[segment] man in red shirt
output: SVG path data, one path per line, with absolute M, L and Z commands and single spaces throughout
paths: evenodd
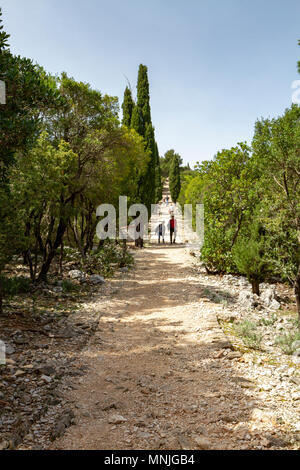
M 170 232 L 170 242 L 171 244 L 176 243 L 176 238 L 177 226 L 177 222 L 174 217 L 174 215 L 172 215 L 170 220 L 168 224 L 168 229 Z M 173 237 L 174 235 L 174 239 L 173 241 Z

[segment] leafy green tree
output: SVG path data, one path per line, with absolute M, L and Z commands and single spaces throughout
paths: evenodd
M 137 182 L 131 180 L 132 166 L 143 172 L 147 162 L 143 140 L 136 132 L 118 128 L 111 135 L 104 131 L 95 131 L 87 137 L 80 155 L 73 152 L 70 144 L 62 140 L 58 146 L 54 145 L 47 134 L 42 134 L 36 146 L 26 156 L 19 154 L 16 163 L 10 172 L 10 193 L 15 206 L 22 215 L 22 225 L 25 236 L 25 253 L 31 276 L 33 281 L 46 281 L 53 260 L 61 246 L 68 228 L 72 230 L 75 242 L 84 261 L 88 252 L 92 250 L 97 223 L 96 208 L 101 202 L 117 204 L 120 192 L 128 190 L 130 195 L 136 191 Z M 37 262 L 42 255 L 42 263 Z
M 160 160 L 160 164 L 162 175 L 164 178 L 168 178 L 169 177 L 170 167 L 173 159 L 175 155 L 176 155 L 179 160 L 179 165 L 181 166 L 183 162 L 183 161 L 180 155 L 176 153 L 175 152 L 172 148 L 165 153 L 164 157 L 161 157 Z
M 0 80 L 6 81 L 6 105 L 0 105 L 0 166 L 2 166 L 2 178 L 6 166 L 13 163 L 14 155 L 17 151 L 24 151 L 33 146 L 42 128 L 43 122 L 43 116 L 46 111 L 51 108 L 56 111 L 60 104 L 60 98 L 55 79 L 46 73 L 41 67 L 33 64 L 31 60 L 24 58 L 13 56 L 9 51 L 5 50 L 0 54 Z
M 205 205 L 205 238 L 201 253 L 201 258 L 208 272 L 235 272 L 236 266 L 232 257 L 232 250 L 241 231 L 248 229 L 249 219 L 259 200 L 254 185 L 258 175 L 250 165 L 250 148 L 245 144 L 241 143 L 236 147 L 219 152 L 213 161 L 203 162 L 196 167 L 195 176 L 190 179 L 185 191 L 186 202 L 194 207 L 198 202 Z
M 15 164 L 10 171 L 9 176 L 10 194 L 15 208 L 22 214 L 23 224 L 23 231 L 25 235 L 25 246 L 26 259 L 28 263 L 32 280 L 45 280 L 51 264 L 62 241 L 68 222 L 73 210 L 74 196 L 77 190 L 77 157 L 72 151 L 69 144 L 62 141 L 56 149 L 48 139 L 46 134 L 42 134 L 35 147 L 25 154 L 18 154 Z M 44 257 L 38 273 L 38 255 Z
M 171 162 L 169 176 L 169 184 L 171 196 L 173 201 L 176 203 L 178 199 L 180 192 L 181 188 L 180 167 L 180 160 L 178 155 L 174 153 L 174 155 Z
M 131 123 L 133 110 L 135 105 L 133 100 L 131 91 L 128 86 L 127 86 L 124 93 L 124 98 L 122 106 L 123 114 L 122 124 L 128 127 L 128 128 L 131 127 Z
M 273 251 L 278 267 L 282 266 L 280 271 L 285 271 L 287 259 L 286 252 L 282 255 L 279 248 L 285 238 L 284 246 L 288 247 L 289 259 L 299 260 L 292 268 L 289 276 L 293 279 L 298 310 L 300 320 L 300 188 L 300 111 L 300 107 L 292 104 L 292 107 L 286 110 L 283 116 L 270 120 L 261 120 L 256 123 L 253 144 L 253 164 L 261 176 L 258 183 L 258 190 L 261 198 L 264 202 L 265 223 L 273 233 Z M 285 226 L 289 227 L 288 233 L 283 231 Z
M 158 147 L 156 142 L 155 145 L 156 160 L 155 173 L 155 200 L 157 204 L 162 198 L 162 191 L 163 191 L 161 174 L 160 161 L 159 152 Z
M 245 274 L 252 286 L 252 292 L 255 294 L 260 295 L 260 289 L 259 287 L 260 283 L 265 281 L 270 271 L 270 264 L 267 258 L 266 249 L 265 236 L 266 234 L 264 229 L 257 221 L 252 226 L 249 234 L 242 236 L 241 235 L 233 249 L 233 259 L 240 273 Z
M 15 156 L 17 152 L 26 154 L 34 145 L 42 128 L 44 112 L 49 108 L 56 109 L 60 104 L 60 98 L 57 88 L 55 79 L 46 73 L 41 67 L 33 64 L 31 60 L 14 55 L 9 51 L 7 41 L 9 37 L 3 30 L 0 10 L 0 79 L 6 83 L 6 105 L 0 105 L 0 216 L 0 276 L 6 264 L 14 254 L 21 251 L 24 233 L 20 230 L 22 223 L 21 211 L 17 210 L 12 197 L 9 178 L 9 172 L 15 160 Z
M 10 35 L 6 33 L 3 29 L 2 20 L 2 10 L 0 7 L 0 52 L 1 54 L 2 50 L 9 47 L 8 40 L 10 36 Z

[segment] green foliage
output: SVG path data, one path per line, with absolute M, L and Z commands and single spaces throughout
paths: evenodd
M 78 285 L 74 284 L 71 280 L 67 279 L 64 279 L 61 284 L 62 289 L 64 293 L 68 293 L 78 291 Z
M 182 164 L 182 159 L 180 155 L 176 153 L 173 149 L 166 151 L 165 156 L 160 158 L 160 164 L 162 176 L 167 179 L 169 176 L 171 164 L 175 156 L 178 159 L 180 167 Z
M 123 114 L 122 124 L 128 127 L 128 129 L 131 125 L 132 115 L 134 107 L 134 103 L 131 91 L 127 86 L 124 93 L 124 98 L 122 106 Z
M 19 294 L 22 294 L 29 293 L 31 289 L 31 283 L 30 279 L 25 277 L 20 276 L 18 276 L 7 278 L 1 277 L 1 279 L 4 295 L 5 297 L 9 297 L 11 298 Z
M 106 276 L 111 275 L 114 271 L 116 267 L 123 267 L 127 266 L 129 267 L 133 265 L 133 259 L 132 255 L 128 252 L 124 253 L 121 245 L 116 243 L 112 241 L 107 240 L 102 247 L 95 251 L 91 252 L 91 253 L 86 263 L 85 267 L 88 267 L 89 273 L 98 273 Z
M 257 202 L 257 196 L 251 187 L 256 178 L 249 164 L 250 156 L 250 148 L 245 144 L 241 143 L 237 147 L 219 152 L 212 162 L 204 162 L 197 167 L 195 179 L 191 180 L 187 189 L 189 202 L 194 205 L 198 202 L 203 203 L 205 207 L 205 239 L 201 254 L 201 259 L 209 270 L 221 272 L 234 272 L 236 268 L 232 255 L 232 249 L 236 242 L 239 234 L 244 225 L 248 222 L 251 213 Z
M 158 147 L 156 142 L 155 145 L 156 162 L 155 171 L 155 202 L 158 203 L 162 198 L 163 187 L 162 184 L 162 178 L 160 165 L 160 161 Z
M 0 7 L 0 54 L 2 50 L 9 47 L 8 40 L 10 36 L 3 30 L 2 19 L 2 10 Z
M 6 81 L 6 105 L 1 106 L 0 111 L 0 170 L 4 178 L 6 166 L 13 163 L 14 155 L 17 151 L 26 151 L 33 146 L 41 130 L 43 113 L 49 109 L 56 110 L 61 102 L 61 98 L 57 89 L 56 80 L 45 72 L 41 67 L 33 64 L 31 60 L 24 58 L 13 56 L 7 49 L 0 54 L 0 80 Z
M 120 195 L 127 195 L 129 204 L 140 202 L 141 182 L 144 182 L 143 196 L 149 206 L 155 199 L 155 185 L 159 178 L 156 173 L 157 153 L 153 128 L 151 122 L 147 67 L 140 65 L 138 84 L 138 101 L 135 107 L 129 88 L 125 92 L 123 107 L 123 126 L 120 125 L 118 99 L 94 90 L 89 84 L 78 81 L 64 73 L 59 77 L 52 77 L 28 59 L 13 55 L 7 48 L 8 35 L 3 31 L 0 8 L 0 79 L 6 82 L 7 104 L 0 107 L 0 274 L 14 255 L 22 256 L 27 264 L 33 281 L 46 281 L 49 270 L 55 257 L 62 252 L 67 237 L 69 247 L 64 250 L 64 257 L 80 257 L 83 264 L 90 258 L 95 242 L 100 242 L 95 237 L 97 223 L 96 210 L 101 203 L 110 203 L 117 207 Z M 110 263 L 112 255 L 106 246 L 101 252 L 101 264 Z M 130 256 L 122 246 L 120 263 L 125 264 L 131 261 Z M 138 111 L 141 127 L 130 125 L 134 117 L 134 110 Z M 0 278 L 0 313 L 2 308 L 2 289 L 6 281 Z M 66 282 L 62 288 L 67 291 L 71 286 Z M 115 260 L 120 256 L 115 253 Z
M 171 161 L 169 175 L 169 184 L 171 196 L 173 201 L 176 203 L 178 199 L 180 193 L 181 187 L 180 166 L 180 158 L 178 154 L 174 154 L 172 159 Z
M 248 280 L 252 285 L 253 293 L 259 294 L 259 284 L 265 280 L 270 271 L 270 265 L 266 257 L 265 242 L 265 230 L 256 222 L 250 229 L 249 234 L 241 235 L 238 240 L 232 251 L 233 255 L 233 259 L 240 273 L 246 275 Z
M 271 316 L 265 317 L 260 318 L 259 322 L 257 323 L 261 326 L 272 326 L 277 322 L 278 318 L 276 314 L 272 313 Z
M 298 331 L 290 333 L 286 333 L 282 335 L 277 337 L 275 340 L 275 344 L 277 344 L 284 353 L 288 355 L 292 355 L 294 351 L 294 349 L 292 346 L 293 343 L 300 340 L 300 334 L 299 329 Z
M 138 74 L 137 91 L 137 107 L 139 108 L 142 119 L 142 130 L 141 135 L 146 136 L 147 125 L 152 124 L 151 118 L 150 99 L 149 85 L 148 76 L 148 70 L 146 66 L 140 63 Z
M 148 75 L 147 67 L 141 64 L 139 67 L 137 87 L 137 102 L 132 111 L 131 127 L 144 138 L 149 158 L 148 164 L 145 173 L 140 177 L 139 184 L 139 189 L 138 193 L 140 202 L 146 205 L 149 212 L 151 208 L 151 204 L 155 203 L 160 193 L 159 185 L 158 187 L 160 176 L 160 171 L 157 167 L 157 155 L 158 151 L 156 147 L 154 129 L 151 118 L 150 97 Z
M 156 160 L 156 149 L 155 144 L 154 129 L 152 125 L 148 123 L 145 138 L 146 146 L 146 150 L 150 157 L 146 172 L 141 176 L 139 183 L 139 191 L 140 201 L 145 204 L 149 212 L 151 208 L 151 204 L 155 203 L 155 198 Z
M 261 348 L 262 336 L 258 331 L 257 333 L 257 325 L 253 322 L 247 319 L 246 319 L 240 323 L 239 324 L 234 326 L 234 329 L 237 334 L 241 337 L 246 346 L 250 348 L 251 349 L 258 350 Z

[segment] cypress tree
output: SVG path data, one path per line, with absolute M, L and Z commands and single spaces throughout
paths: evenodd
M 124 98 L 122 106 L 123 114 L 122 124 L 128 127 L 132 126 L 131 125 L 132 115 L 134 107 L 134 102 L 132 98 L 132 94 L 131 91 L 128 86 L 127 86 L 124 93 Z
M 142 115 L 140 108 L 136 105 L 135 105 L 133 109 L 131 122 L 131 126 L 136 132 L 142 136 L 144 136 L 143 132 L 144 130 L 144 125 Z
M 160 160 L 158 148 L 157 143 L 155 143 L 156 162 L 155 173 L 155 199 L 157 204 L 162 198 L 162 182 L 161 175 Z
M 174 154 L 174 155 L 171 162 L 169 176 L 169 184 L 171 196 L 174 203 L 176 203 L 178 199 L 181 188 L 180 169 L 180 158 L 178 154 Z
M 148 210 L 155 201 L 156 168 L 157 161 L 156 154 L 154 130 L 151 119 L 150 97 L 147 67 L 141 64 L 139 67 L 137 87 L 137 103 L 132 112 L 131 127 L 137 131 L 144 138 L 146 143 L 146 147 L 149 151 L 150 155 L 150 159 L 145 173 L 141 178 L 139 184 L 139 193 L 141 202 L 147 206 Z
M 154 129 L 151 124 L 147 124 L 146 129 L 145 138 L 146 146 L 146 150 L 148 150 L 150 157 L 146 173 L 141 177 L 139 184 L 139 193 L 141 202 L 146 205 L 146 206 L 150 212 L 151 206 L 155 201 L 155 179 L 156 157 L 155 140 L 154 133 Z
M 139 69 L 138 75 L 137 92 L 137 105 L 140 111 L 142 118 L 143 123 L 142 126 L 142 134 L 144 137 L 146 136 L 147 124 L 152 124 L 151 120 L 150 97 L 148 75 L 148 68 L 144 65 L 140 64 Z
M 2 17 L 2 10 L 0 7 L 0 52 L 4 49 L 9 47 L 8 42 L 7 42 L 10 36 L 4 30 L 3 32 Z

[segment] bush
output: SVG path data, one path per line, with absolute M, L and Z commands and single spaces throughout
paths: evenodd
M 242 339 L 246 346 L 250 348 L 255 350 L 259 350 L 260 348 L 262 339 L 262 335 L 257 332 L 257 325 L 249 320 L 248 321 L 247 319 L 242 322 L 234 327 L 236 332 Z
M 280 336 L 275 339 L 275 344 L 277 344 L 284 353 L 288 355 L 292 355 L 294 351 L 293 347 L 292 349 L 292 344 L 296 341 L 300 340 L 300 333 L 298 330 L 297 332 L 291 333 L 285 333 L 284 335 Z
M 276 314 L 273 313 L 270 317 L 263 317 L 260 319 L 258 324 L 261 326 L 271 326 L 275 324 L 278 319 Z
M 133 256 L 126 251 L 124 254 L 123 247 L 118 243 L 112 242 L 107 240 L 102 247 L 91 253 L 87 261 L 87 266 L 88 270 L 92 273 L 99 273 L 105 275 L 109 275 L 114 271 L 115 267 L 126 266 L 131 266 L 133 263 Z
M 78 286 L 74 284 L 71 280 L 65 279 L 64 281 L 63 279 L 61 286 L 63 290 L 63 292 L 67 292 L 66 293 L 78 290 Z
M 233 257 L 239 272 L 247 276 L 248 281 L 252 284 L 252 289 L 253 293 L 259 295 L 259 284 L 265 280 L 269 272 L 269 264 L 265 256 L 265 244 L 264 229 L 257 223 L 255 223 L 248 237 L 240 237 L 236 245 L 233 249 Z
M 14 297 L 15 295 L 22 294 L 30 292 L 31 284 L 31 282 L 29 278 L 20 276 L 21 277 L 16 277 L 6 278 L 2 277 L 1 279 L 4 293 L 4 296 L 9 297 Z

